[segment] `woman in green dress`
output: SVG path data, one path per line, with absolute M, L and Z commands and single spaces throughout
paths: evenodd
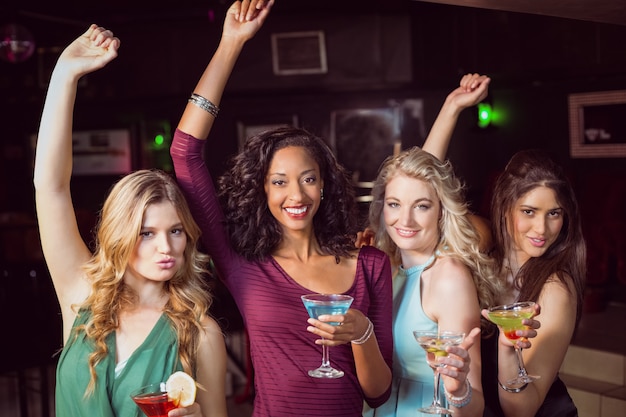
M 176 183 L 168 174 L 155 170 L 141 170 L 125 176 L 113 187 L 102 208 L 97 232 L 95 251 L 91 252 L 80 235 L 70 193 L 72 166 L 72 116 L 78 82 L 81 77 L 105 66 L 116 57 L 120 42 L 109 30 L 91 24 L 88 30 L 69 45 L 60 56 L 52 74 L 43 110 L 37 144 L 34 177 L 37 213 L 43 251 L 61 308 L 64 346 L 57 368 L 56 395 L 56 415 L 65 417 L 82 416 L 142 416 L 141 412 L 130 398 L 130 392 L 142 386 L 165 380 L 175 371 L 183 370 L 194 377 L 201 388 L 193 405 L 173 411 L 169 415 L 226 417 L 225 390 L 226 352 L 222 333 L 217 323 L 207 315 L 211 299 L 203 281 L 207 259 L 196 247 L 200 232 Z

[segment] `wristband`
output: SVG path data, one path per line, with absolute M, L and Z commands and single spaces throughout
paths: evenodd
M 470 382 L 466 377 L 465 383 L 466 387 L 466 391 L 464 395 L 459 397 L 453 396 L 447 392 L 444 387 L 445 394 L 449 404 L 457 408 L 461 408 L 467 405 L 471 402 L 472 396 L 472 388 Z
M 373 333 L 373 328 L 374 328 L 373 324 L 370 320 L 370 319 L 366 317 L 366 318 L 368 322 L 368 326 L 366 330 L 363 335 L 359 338 L 351 341 L 352 344 L 360 345 L 364 343 L 370 338 Z
M 190 102 L 211 114 L 213 117 L 217 117 L 219 111 L 219 107 L 214 104 L 209 100 L 197 94 L 193 93 L 188 101 Z

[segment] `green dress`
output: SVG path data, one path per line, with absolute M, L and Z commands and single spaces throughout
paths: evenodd
M 74 322 L 72 333 L 60 356 L 57 367 L 55 400 L 56 404 L 56 415 L 66 417 L 143 417 L 142 413 L 130 397 L 130 392 L 142 386 L 165 380 L 174 372 L 183 369 L 178 357 L 178 341 L 172 323 L 165 314 L 161 316 L 145 340 L 132 354 L 116 377 L 116 333 L 111 333 L 106 340 L 110 353 L 96 367 L 97 380 L 95 391 L 86 398 L 84 394 L 90 380 L 88 356 L 93 350 L 93 341 L 87 340 L 82 332 L 78 338 L 74 338 L 76 327 L 87 322 L 91 316 L 90 312 L 81 311 Z

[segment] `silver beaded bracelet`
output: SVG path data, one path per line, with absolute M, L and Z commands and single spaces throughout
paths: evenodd
M 352 344 L 360 345 L 366 342 L 370 338 L 373 333 L 374 326 L 370 319 L 366 317 L 366 318 L 368 322 L 368 326 L 366 330 L 363 335 L 359 338 L 351 341 Z
M 193 93 L 188 101 L 192 103 L 211 114 L 212 116 L 216 118 L 219 112 L 219 107 L 217 106 L 209 100 L 195 93 Z
M 465 381 L 466 390 L 465 394 L 459 397 L 453 396 L 446 391 L 444 386 L 445 394 L 449 404 L 457 408 L 461 408 L 467 405 L 471 402 L 472 396 L 472 388 L 470 383 L 467 377 Z

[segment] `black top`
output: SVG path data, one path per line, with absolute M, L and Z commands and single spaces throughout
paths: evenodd
M 495 328 L 491 336 L 484 337 L 481 341 L 482 373 L 482 382 L 485 404 L 485 409 L 482 417 L 503 417 L 504 413 L 500 406 L 498 394 L 499 389 L 497 380 L 498 376 L 497 355 L 498 345 L 498 332 Z M 554 382 L 546 396 L 544 402 L 535 415 L 535 417 L 578 417 L 577 409 L 564 384 L 557 375 Z

